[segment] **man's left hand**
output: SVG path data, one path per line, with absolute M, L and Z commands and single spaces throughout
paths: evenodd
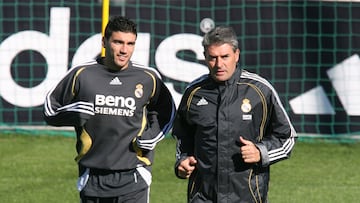
M 260 161 L 260 152 L 254 143 L 250 141 L 245 139 L 241 136 L 240 137 L 240 142 L 244 145 L 240 147 L 240 151 L 242 155 L 242 157 L 245 163 L 256 163 Z

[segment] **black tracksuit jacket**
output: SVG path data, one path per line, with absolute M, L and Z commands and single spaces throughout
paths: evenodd
M 197 160 L 196 170 L 192 174 L 189 180 L 188 191 L 188 202 L 198 203 L 205 202 L 232 203 L 267 202 L 267 195 L 269 179 L 269 165 L 288 157 L 295 144 L 296 133 L 286 113 L 274 88 L 263 78 L 255 74 L 237 68 L 233 76 L 227 81 L 222 84 L 217 83 L 208 75 L 203 76 L 190 84 L 184 94 L 177 113 L 172 134 L 177 140 L 177 146 L 175 170 L 176 174 L 179 163 L 187 156 L 194 156 Z M 240 151 L 239 135 L 255 143 L 261 154 L 261 161 L 256 164 L 244 164 Z

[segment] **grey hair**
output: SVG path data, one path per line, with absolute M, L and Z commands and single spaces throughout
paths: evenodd
M 236 33 L 232 27 L 226 26 L 219 26 L 217 27 L 216 27 L 204 35 L 202 43 L 203 46 L 205 51 L 207 50 L 207 49 L 210 45 L 219 44 L 219 45 L 224 44 L 229 44 L 233 47 L 233 51 L 237 51 L 235 50 L 238 49 L 239 44 L 238 42 Z

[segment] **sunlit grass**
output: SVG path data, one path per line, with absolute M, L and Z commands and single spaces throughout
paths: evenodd
M 52 203 L 79 202 L 78 193 L 76 189 L 77 167 L 74 158 L 76 154 L 74 146 L 75 142 L 74 138 L 56 136 L 0 135 L 0 194 L 1 202 L 11 203 L 16 202 Z M 298 142 L 292 155 L 291 159 L 280 162 L 271 167 L 271 176 L 269 196 L 270 203 L 303 203 L 356 202 L 360 199 L 360 176 L 358 172 L 358 166 L 360 166 L 360 143 L 341 144 L 314 142 L 316 143 Z M 187 181 L 178 179 L 174 176 L 175 142 L 172 138 L 167 138 L 157 145 L 155 162 L 153 168 L 153 181 L 151 189 L 151 203 L 186 203 L 186 193 Z

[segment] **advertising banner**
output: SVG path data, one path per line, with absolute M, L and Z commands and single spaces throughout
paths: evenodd
M 189 82 L 208 72 L 207 68 L 204 64 L 203 50 L 201 43 L 203 34 L 216 25 L 229 25 L 234 27 L 238 35 L 241 52 L 239 67 L 258 74 L 269 80 L 277 90 L 296 129 L 301 134 L 338 136 L 339 135 L 357 135 L 360 130 L 360 35 L 360 3 L 351 2 L 311 1 L 238 1 L 234 0 L 222 1 L 213 0 L 205 1 L 181 0 L 164 1 L 160 0 L 119 0 L 110 2 L 110 15 L 126 15 L 137 23 L 139 33 L 134 56 L 132 60 L 145 65 L 154 67 L 159 71 L 178 105 L 183 92 Z M 72 66 L 94 59 L 99 56 L 101 49 L 101 1 L 87 1 L 61 2 L 33 0 L 25 2 L 3 0 L 0 4 L 2 11 L 0 15 L 0 126 L 44 126 L 42 107 L 46 93 L 57 83 Z

